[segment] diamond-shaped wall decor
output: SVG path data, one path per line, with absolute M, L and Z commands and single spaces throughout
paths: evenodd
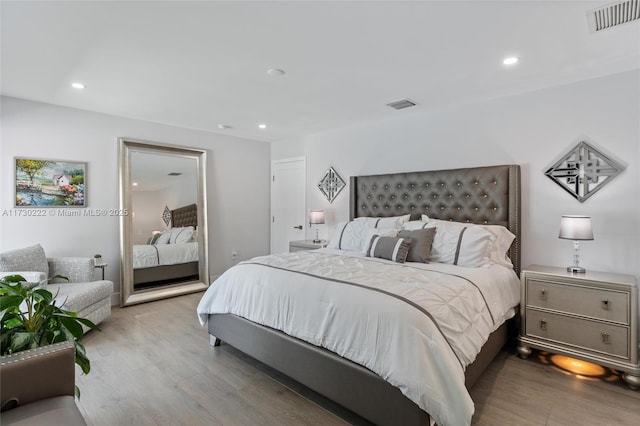
M 581 202 L 583 202 L 604 186 L 608 182 L 624 170 L 623 166 L 605 155 L 587 143 L 583 141 L 577 144 L 573 149 L 561 156 L 559 160 L 545 172 L 547 176 Z
M 167 226 L 169 226 L 171 219 L 171 212 L 167 206 L 166 205 L 162 215 L 162 218 L 166 225 Z
M 332 166 L 326 172 L 323 177 L 320 181 L 318 187 L 320 190 L 326 197 L 331 204 L 337 196 L 346 185 L 344 181 L 335 170 Z

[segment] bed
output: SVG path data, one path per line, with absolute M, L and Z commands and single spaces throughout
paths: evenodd
M 467 353 L 445 338 L 451 350 L 449 355 L 419 356 L 420 361 L 412 364 L 419 379 L 417 384 L 399 381 L 382 367 L 378 361 L 361 360 L 343 347 L 345 342 L 367 333 L 360 333 L 342 340 L 333 339 L 340 332 L 321 322 L 322 331 L 310 330 L 310 334 L 320 335 L 321 344 L 309 344 L 313 337 L 302 339 L 300 331 L 283 327 L 286 333 L 268 326 L 270 320 L 226 313 L 221 309 L 211 309 L 208 293 L 225 290 L 224 282 L 212 284 L 197 309 L 200 319 L 208 322 L 208 329 L 214 344 L 224 341 L 314 390 L 375 424 L 392 425 L 424 425 L 433 420 L 442 425 L 470 423 L 473 403 L 460 393 L 460 387 L 470 388 L 506 342 L 514 327 L 508 319 L 516 314 L 518 294 L 511 294 L 509 307 L 503 312 L 492 314 L 493 299 L 485 300 L 486 312 L 478 313 L 480 320 L 471 330 L 487 328 L 483 336 L 473 337 L 479 347 Z M 350 181 L 350 218 L 354 220 L 365 218 L 391 218 L 409 214 L 412 222 L 427 215 L 435 224 L 437 220 L 484 225 L 500 225 L 507 228 L 515 237 L 508 251 L 512 269 L 495 266 L 502 271 L 509 269 L 508 286 L 517 293 L 517 275 L 520 269 L 520 170 L 518 165 L 497 166 L 352 177 Z M 284 286 L 317 285 L 320 273 L 314 269 L 337 270 L 327 259 L 339 255 L 329 249 L 315 252 L 294 253 L 250 261 L 241 268 L 271 268 Z M 394 316 L 392 305 L 403 305 L 401 315 L 409 317 L 420 316 L 419 309 L 406 309 L 407 303 L 397 297 L 381 298 L 386 291 L 370 291 L 366 289 L 356 295 L 362 303 L 353 306 L 354 311 L 363 309 L 378 316 Z M 395 270 L 385 261 L 353 255 L 340 258 L 340 262 L 357 268 L 375 271 L 377 277 L 392 277 Z M 484 283 L 473 281 L 475 277 L 458 276 L 450 279 L 452 288 L 464 288 L 465 294 L 485 298 L 485 287 L 493 285 L 490 278 Z M 336 281 L 344 281 L 334 276 L 314 299 L 327 303 L 327 309 L 342 313 L 348 311 L 332 293 Z M 289 312 L 294 320 L 284 319 L 284 323 L 306 323 L 297 319 L 295 310 L 287 311 L 289 305 L 309 302 L 286 299 L 278 309 L 267 309 L 263 306 L 249 303 L 249 310 L 259 311 Z M 439 317 L 424 334 L 430 336 L 425 342 L 440 339 L 457 320 L 440 328 Z M 374 335 L 384 345 L 395 347 L 413 339 L 399 339 L 376 328 Z M 428 392 L 416 396 L 413 387 L 432 382 L 433 396 Z M 262 272 L 257 287 L 247 287 L 251 294 L 262 293 L 267 274 Z M 351 292 L 360 291 L 351 268 L 349 285 L 340 286 Z M 445 268 L 424 274 L 461 275 L 434 263 L 433 268 Z M 238 268 L 229 273 L 239 286 L 244 284 L 242 274 L 238 279 Z M 433 378 L 424 381 L 417 371 L 431 372 Z M 382 286 L 396 284 L 392 279 L 377 279 Z M 403 330 L 398 335 L 417 327 L 399 322 Z M 418 269 L 431 267 L 407 265 L 415 276 Z M 297 269 L 292 274 L 282 270 L 297 263 Z M 454 391 L 448 388 L 448 374 L 456 384 Z M 304 287 L 311 295 L 320 287 Z M 468 298 L 453 296 L 457 301 Z M 370 300 L 375 308 L 368 308 Z
M 199 279 L 198 262 L 198 242 L 192 240 L 197 230 L 197 204 L 192 204 L 171 210 L 171 229 L 163 233 L 166 238 L 173 238 L 170 244 L 133 245 L 134 289 L 141 289 L 146 287 L 169 284 Z

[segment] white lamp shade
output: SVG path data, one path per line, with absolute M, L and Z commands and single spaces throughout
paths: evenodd
M 323 210 L 312 210 L 310 211 L 309 222 L 311 224 L 323 224 L 325 223 L 324 218 L 324 214 Z
M 591 220 L 590 216 L 563 215 L 561 219 L 559 238 L 563 239 L 578 240 L 594 240 L 592 229 Z

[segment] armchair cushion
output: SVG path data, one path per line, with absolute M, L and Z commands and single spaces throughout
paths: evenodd
M 49 276 L 61 275 L 67 277 L 70 283 L 90 282 L 94 280 L 95 266 L 95 262 L 94 258 L 88 257 L 54 257 L 52 258 L 48 258 L 48 264 Z M 68 281 L 57 279 L 50 282 L 55 283 L 64 283 Z
M 8 251 L 0 253 L 0 272 L 26 271 L 43 272 L 45 276 L 49 276 L 49 265 L 44 250 L 40 244 L 27 247 Z
M 109 300 L 113 290 L 113 282 L 105 280 L 77 283 L 49 284 L 48 289 L 53 295 L 57 301 L 56 305 L 61 307 L 66 310 L 78 313 L 79 315 L 82 310 L 98 302 L 106 299 Z

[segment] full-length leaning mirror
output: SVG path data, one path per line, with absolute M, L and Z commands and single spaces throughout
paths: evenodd
M 119 164 L 120 208 L 128 213 L 121 216 L 121 305 L 125 306 L 203 290 L 208 287 L 208 255 L 206 185 L 206 151 L 124 138 L 119 138 Z

